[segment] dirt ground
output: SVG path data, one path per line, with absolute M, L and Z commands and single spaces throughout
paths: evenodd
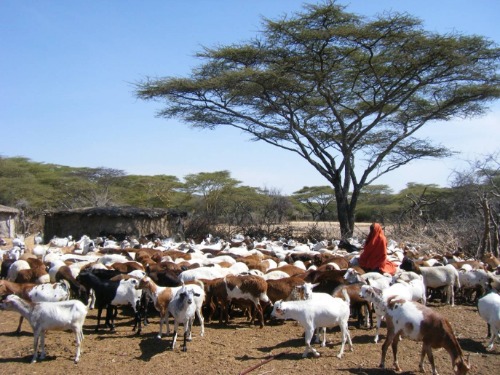
M 266 325 L 263 329 L 251 324 L 243 317 L 235 316 L 227 327 L 214 322 L 206 324 L 205 337 L 199 337 L 200 328 L 197 324 L 193 330 L 193 341 L 189 343 L 187 353 L 180 350 L 182 340 L 178 341 L 175 349 L 171 351 L 171 337 L 156 338 L 159 322 L 156 312 L 151 313 L 150 324 L 144 328 L 141 336 L 132 332 L 132 317 L 128 308 L 119 311 L 115 334 L 103 329 L 95 334 L 96 310 L 90 310 L 84 326 L 85 336 L 80 364 L 73 364 L 75 350 L 73 333 L 52 331 L 47 334 L 46 344 L 47 358 L 35 364 L 31 364 L 33 338 L 30 326 L 25 321 L 20 335 L 14 334 L 18 321 L 18 315 L 13 312 L 0 312 L 0 368 L 2 374 L 136 374 L 174 373 L 179 374 L 239 374 L 249 370 L 249 374 L 367 374 L 371 375 L 393 373 L 378 369 L 382 341 L 385 337 L 385 327 L 382 328 L 381 343 L 373 343 L 374 330 L 355 328 L 354 321 L 350 322 L 350 331 L 354 346 L 354 352 L 347 351 L 341 360 L 336 357 L 340 347 L 340 333 L 338 329 L 328 330 L 326 348 L 315 346 L 322 356 L 318 358 L 302 358 L 304 344 L 302 328 L 292 321 Z M 450 320 L 465 354 L 469 354 L 473 374 L 498 374 L 500 367 L 500 343 L 491 354 L 485 351 L 486 324 L 479 317 L 475 306 L 463 305 L 452 307 L 439 304 L 430 304 Z M 404 339 L 399 346 L 399 362 L 405 374 L 418 373 L 418 363 L 421 344 Z M 437 366 L 441 375 L 453 374 L 449 357 L 444 349 L 434 351 Z M 392 354 L 388 353 L 386 366 L 392 366 Z M 272 356 L 277 356 L 253 370 L 250 369 L 268 360 Z

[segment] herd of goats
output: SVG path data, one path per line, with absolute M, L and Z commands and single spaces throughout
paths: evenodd
M 195 318 L 199 323 L 203 337 L 204 323 L 218 316 L 220 323 L 228 324 L 229 314 L 239 311 L 262 327 L 270 319 L 295 320 L 305 329 L 305 357 L 321 355 L 312 345 L 319 340 L 321 347 L 326 345 L 326 328 L 338 326 L 342 335 L 341 347 L 337 357 L 342 357 L 346 343 L 353 349 L 347 323 L 350 318 L 357 318 L 357 325 L 371 327 L 375 315 L 376 331 L 373 341 L 378 342 L 381 322 L 385 321 L 387 332 L 382 348 L 380 367 L 384 368 L 387 349 L 392 346 L 395 370 L 400 370 L 397 355 L 397 347 L 401 337 L 423 342 L 419 365 L 421 371 L 426 355 L 431 365 L 433 374 L 437 374 L 432 349 L 443 348 L 450 354 L 454 374 L 467 374 L 470 366 L 447 319 L 425 304 L 429 298 L 442 298 L 443 302 L 454 305 L 457 298 L 477 304 L 479 315 L 488 324 L 489 340 L 486 350 L 493 351 L 495 341 L 500 335 L 500 260 L 490 253 L 483 259 L 464 260 L 457 254 L 423 254 L 415 249 L 389 241 L 388 258 L 399 265 L 395 275 L 364 271 L 356 264 L 363 245 L 354 241 L 319 241 L 315 243 L 302 243 L 292 240 L 255 240 L 239 235 L 228 241 L 208 237 L 200 242 L 175 242 L 171 239 L 140 240 L 128 238 L 123 241 L 107 238 L 90 239 L 87 235 L 75 242 L 70 238 L 54 238 L 44 245 L 40 237 L 35 237 L 33 247 L 28 250 L 21 239 L 13 239 L 11 244 L 1 243 L 0 310 L 17 311 L 20 315 L 18 333 L 25 317 L 33 328 L 34 342 L 33 362 L 45 357 L 45 331 L 50 330 L 72 330 L 76 337 L 75 363 L 79 361 L 85 319 L 89 309 L 97 308 L 97 332 L 100 328 L 102 314 L 105 310 L 105 328 L 113 330 L 118 306 L 130 306 L 134 312 L 134 330 L 140 333 L 143 324 L 147 324 L 153 305 L 160 315 L 158 338 L 170 333 L 169 321 L 171 316 L 174 324 L 171 348 L 175 348 L 179 324 L 184 326 L 182 350 L 186 351 Z

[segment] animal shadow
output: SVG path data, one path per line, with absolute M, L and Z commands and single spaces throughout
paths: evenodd
M 137 359 L 144 361 L 148 361 L 156 355 L 164 353 L 166 351 L 171 349 L 172 340 L 167 338 L 161 339 L 158 339 L 155 334 L 154 336 L 142 339 L 139 345 L 140 346 L 141 354 Z

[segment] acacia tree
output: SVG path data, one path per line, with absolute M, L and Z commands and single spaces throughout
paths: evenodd
M 170 77 L 155 79 L 148 78 L 138 83 L 136 93 L 139 98 L 160 100 L 166 105 L 157 115 L 168 118 L 179 118 L 194 127 L 212 129 L 218 126 L 230 126 L 248 133 L 252 140 L 265 142 L 297 154 L 309 162 L 334 188 L 342 236 L 352 235 L 356 206 L 362 188 L 381 176 L 416 159 L 451 155 L 447 148 L 417 137 L 417 131 L 426 124 L 482 114 L 487 103 L 499 96 L 500 87 L 497 73 L 500 49 L 485 37 L 454 34 L 441 35 L 424 30 L 421 21 L 406 14 L 388 13 L 369 19 L 347 12 L 333 0 L 316 5 L 305 5 L 302 12 L 275 20 L 264 19 L 262 32 L 259 37 L 244 43 L 203 49 L 197 56 L 204 62 L 185 78 Z
M 232 178 L 229 171 L 223 170 L 225 171 L 207 172 L 203 172 L 196 174 L 190 174 L 184 177 L 185 180 L 183 189 L 191 196 L 200 198 L 200 202 L 203 206 L 202 211 L 205 218 L 216 221 L 221 213 L 221 205 L 223 201 L 223 198 L 227 191 L 235 188 L 241 182 Z
M 335 200 L 334 190 L 329 186 L 314 186 L 310 187 L 306 186 L 301 189 L 293 193 L 293 198 L 295 199 L 304 205 L 310 213 L 314 221 L 326 220 L 330 217 L 329 213 L 333 207 Z

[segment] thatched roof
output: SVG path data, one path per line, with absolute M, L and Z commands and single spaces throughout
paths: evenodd
M 0 205 L 0 212 L 3 213 L 11 213 L 18 214 L 19 212 L 19 210 L 15 208 L 10 207 L 2 205 Z
M 169 209 L 151 208 L 142 208 L 127 206 L 114 206 L 110 207 L 101 207 L 81 208 L 47 212 L 46 215 L 51 216 L 55 215 L 60 216 L 72 215 L 93 216 L 120 217 L 140 217 L 140 216 L 149 218 L 172 217 L 184 217 L 188 214 L 182 211 Z

